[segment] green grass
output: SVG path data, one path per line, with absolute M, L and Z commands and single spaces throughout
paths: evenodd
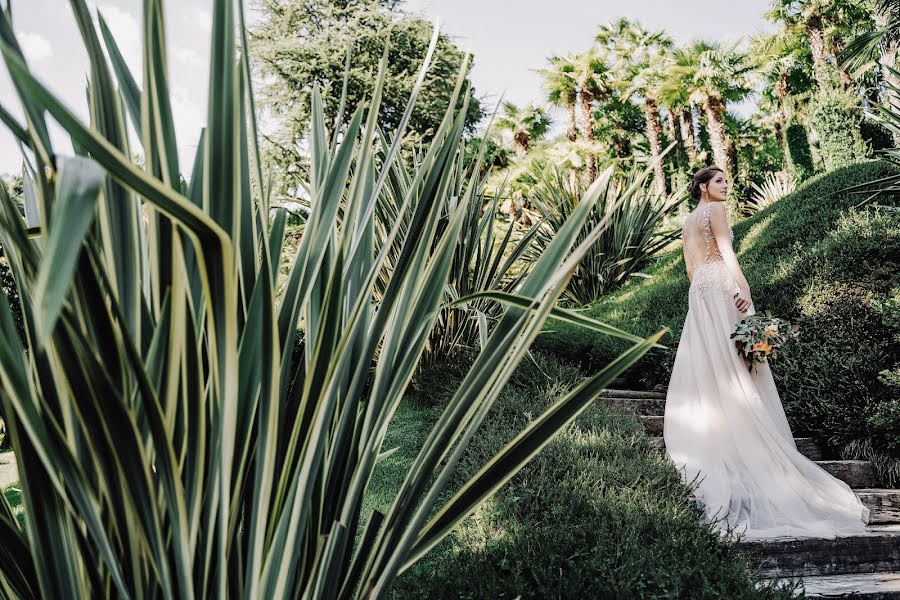
M 787 590 L 755 591 L 753 578 L 739 552 L 719 538 L 703 520 L 691 494 L 664 456 L 652 448 L 636 419 L 596 402 L 563 434 L 428 555 L 401 576 L 393 591 L 393 598 L 654 598 L 659 597 L 728 598 L 789 597 Z M 557 358 L 535 354 L 537 364 L 526 360 L 501 396 L 465 454 L 444 500 L 510 438 L 583 377 L 581 370 Z M 383 450 L 401 448 L 377 468 L 368 491 L 367 508 L 388 506 L 404 472 L 459 377 L 460 369 L 441 365 L 420 373 L 414 392 L 404 402 L 393 423 Z
M 772 361 L 772 369 L 794 434 L 826 437 L 846 458 L 873 459 L 887 484 L 900 481 L 900 396 L 897 386 L 888 385 L 878 373 L 895 368 L 900 350 L 900 331 L 877 307 L 900 292 L 900 216 L 898 212 L 871 207 L 852 208 L 865 197 L 841 192 L 845 188 L 896 173 L 896 168 L 884 162 L 870 162 L 853 165 L 809 180 L 797 191 L 758 214 L 734 225 L 735 249 L 751 287 L 757 310 L 788 319 L 800 325 L 802 333 Z M 631 281 L 601 301 L 587 308 L 585 314 L 643 336 L 667 325 L 673 333 L 662 341 L 669 349 L 651 351 L 625 375 L 636 388 L 667 383 L 687 309 L 688 282 L 680 246 L 658 257 L 654 265 L 644 271 L 652 278 Z M 538 348 L 592 368 L 607 363 L 625 348 L 616 340 L 556 322 L 537 341 Z M 898 206 L 897 198 L 882 197 L 877 204 Z

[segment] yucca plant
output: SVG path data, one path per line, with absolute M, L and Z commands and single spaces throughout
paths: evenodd
M 752 182 L 751 187 L 754 193 L 744 207 L 744 212 L 751 214 L 761 211 L 788 195 L 794 192 L 797 185 L 796 180 L 790 173 L 782 171 L 769 173 L 761 186 Z
M 138 87 L 101 17 L 98 21 L 112 68 L 111 73 L 85 0 L 70 1 L 92 65 L 87 93 L 92 121 L 85 125 L 29 70 L 13 33 L 9 12 L 0 15 L 0 48 L 25 112 L 24 124 L 2 109 L 0 118 L 26 149 L 26 213 L 39 217 L 32 229 L 0 190 L 0 241 L 10 261 L 25 322 L 26 343 L 18 339 L 5 293 L 0 300 L 0 369 L 3 408 L 20 471 L 25 523 L 21 528 L 5 498 L 0 504 L 0 589 L 11 598 L 382 598 L 396 576 L 431 548 L 529 460 L 612 380 L 654 345 L 665 331 L 644 339 L 554 307 L 573 270 L 609 222 L 604 220 L 572 251 L 572 246 L 610 178 L 610 170 L 590 189 L 514 293 L 489 292 L 457 302 L 489 297 L 507 307 L 412 465 L 390 511 L 371 514 L 363 526 L 362 499 L 374 467 L 388 452 L 381 444 L 438 316 L 454 253 L 476 186 L 449 208 L 445 201 L 466 112 L 462 73 L 444 120 L 416 170 L 398 213 L 416 207 L 404 228 L 398 220 L 378 250 L 375 239 L 374 208 L 399 148 L 396 142 L 376 161 L 377 118 L 387 54 L 369 106 L 356 108 L 348 126 L 327 140 L 321 99 L 314 91 L 310 129 L 310 208 L 281 300 L 275 299 L 274 284 L 286 220 L 284 210 L 271 211 L 258 151 L 248 57 L 236 53 L 235 32 L 244 38 L 243 12 L 227 0 L 214 1 L 208 119 L 189 178 L 181 177 L 167 81 L 165 33 L 161 0 L 144 0 L 143 78 Z M 632 348 L 540 415 L 441 507 L 435 505 L 468 442 L 544 323 L 552 315 L 633 341 Z M 56 154 L 47 131 L 47 113 L 70 135 L 77 156 Z M 386 288 L 378 295 L 374 286 L 396 237 L 403 239 Z M 133 163 L 126 118 L 138 133 L 142 165 Z M 420 89 L 438 37 L 434 36 L 415 89 Z M 443 217 L 448 231 L 435 245 L 437 227 Z M 401 133 L 407 124 L 417 90 L 402 117 Z
M 592 237 L 598 223 L 608 223 L 602 233 L 598 236 L 576 268 L 563 294 L 564 299 L 571 305 L 581 306 L 597 300 L 630 277 L 643 276 L 641 270 L 655 254 L 677 237 L 679 231 L 662 229 L 665 218 L 673 214 L 686 196 L 684 188 L 665 196 L 650 185 L 649 177 L 653 172 L 635 164 L 604 181 L 604 189 L 597 204 L 592 207 L 578 237 L 580 241 Z M 581 209 L 584 187 L 580 181 L 573 181 L 563 169 L 551 165 L 535 170 L 528 198 L 543 216 L 543 222 L 528 254 L 533 259 L 539 258 L 547 247 L 552 244 L 557 233 L 567 226 L 573 215 Z M 615 169 L 613 161 L 608 170 Z
M 439 314 L 426 345 L 423 361 L 430 363 L 441 361 L 483 345 L 489 332 L 503 314 L 503 303 L 482 295 L 467 301 L 460 299 L 484 292 L 494 291 L 514 293 L 527 274 L 523 257 L 537 231 L 536 226 L 520 235 L 513 223 L 508 223 L 502 237 L 497 237 L 498 200 L 485 198 L 486 178 L 480 166 L 487 145 L 483 143 L 474 160 L 467 160 L 464 149 L 458 150 L 448 174 L 449 182 L 446 193 L 440 201 L 444 203 L 443 214 L 438 223 L 434 245 L 451 232 L 449 216 L 459 209 L 459 198 L 472 198 L 462 207 L 466 212 L 454 244 L 453 259 L 445 288 L 445 306 Z M 402 199 L 408 195 L 413 173 L 420 168 L 420 159 L 414 156 L 408 161 L 394 161 L 384 190 L 376 208 L 376 246 L 380 247 L 392 224 L 402 219 L 405 225 L 414 214 L 410 209 L 399 215 L 395 207 L 403 205 Z M 396 239 L 375 289 L 384 289 L 394 269 L 394 262 L 400 253 L 400 242 Z

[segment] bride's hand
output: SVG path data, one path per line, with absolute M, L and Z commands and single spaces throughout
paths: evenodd
M 752 303 L 750 292 L 749 288 L 740 287 L 738 292 L 734 296 L 736 306 L 740 312 L 745 313 L 747 312 Z

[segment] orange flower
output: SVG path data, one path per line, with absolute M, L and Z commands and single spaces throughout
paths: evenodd
M 760 351 L 768 353 L 771 349 L 771 345 L 766 342 L 757 342 L 753 347 L 753 351 Z

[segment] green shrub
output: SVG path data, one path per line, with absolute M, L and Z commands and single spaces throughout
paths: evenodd
M 894 147 L 894 141 L 891 132 L 882 124 L 869 119 L 864 119 L 860 125 L 860 133 L 862 138 L 866 143 L 872 152 L 888 149 Z
M 900 427 L 896 409 L 897 388 L 890 384 L 889 370 L 895 368 L 900 347 L 897 322 L 883 316 L 883 306 L 900 285 L 900 217 L 897 212 L 876 207 L 853 209 L 862 197 L 840 190 L 897 173 L 897 169 L 885 162 L 865 162 L 810 179 L 795 192 L 757 215 L 735 225 L 735 248 L 758 307 L 800 324 L 801 335 L 772 361 L 773 372 L 794 433 L 829 437 L 845 457 L 874 459 L 882 475 L 892 481 L 900 477 L 900 459 L 897 449 Z M 630 282 L 587 310 L 586 315 L 639 334 L 667 325 L 673 336 L 662 341 L 670 348 L 651 351 L 625 375 L 633 386 L 645 387 L 667 383 L 687 309 L 688 280 L 680 247 L 660 256 L 646 272 L 651 279 Z M 537 342 L 540 348 L 582 362 L 586 367 L 607 362 L 622 346 L 601 336 L 578 332 L 564 323 L 553 323 Z M 880 201 L 898 203 L 897 199 L 886 196 Z
M 673 231 L 662 231 L 661 225 L 671 216 L 687 196 L 684 189 L 669 195 L 662 194 L 654 187 L 649 170 L 645 170 L 636 163 L 607 182 L 608 191 L 594 208 L 577 238 L 578 242 L 584 241 L 595 227 L 608 220 L 602 234 L 575 269 L 563 295 L 565 302 L 580 306 L 598 299 L 630 278 L 639 276 L 649 257 L 669 244 L 673 238 Z M 533 262 L 539 258 L 560 229 L 564 227 L 588 188 L 580 181 L 573 186 L 564 169 L 550 167 L 534 172 L 535 183 L 528 191 L 528 198 L 543 218 L 526 256 Z
M 815 171 L 806 128 L 800 123 L 794 122 L 787 127 L 785 134 L 786 152 L 786 156 L 789 168 L 798 181 L 804 181 L 813 175 Z
M 754 580 L 740 554 L 705 524 L 690 492 L 663 455 L 652 449 L 639 424 L 631 417 L 596 402 L 565 432 L 432 552 L 400 577 L 393 590 L 393 598 L 656 598 L 660 597 L 727 598 L 790 597 L 787 590 L 754 590 Z M 536 363 L 522 363 L 460 463 L 459 473 L 447 488 L 453 490 L 478 469 L 481 464 L 549 405 L 582 379 L 580 370 L 556 358 L 535 354 Z M 424 372 L 417 385 L 419 398 L 409 398 L 384 447 L 400 448 L 392 457 L 410 455 L 439 406 L 445 402 L 460 369 L 452 364 L 442 378 L 438 369 Z M 386 492 L 368 499 L 373 509 L 393 498 L 387 490 L 398 484 L 404 470 L 388 463 L 375 472 L 371 488 Z
M 811 121 L 818 136 L 820 152 L 826 171 L 831 171 L 867 157 L 868 152 L 859 133 L 861 120 L 861 110 L 856 99 L 836 90 L 829 90 L 818 95 L 812 103 Z

